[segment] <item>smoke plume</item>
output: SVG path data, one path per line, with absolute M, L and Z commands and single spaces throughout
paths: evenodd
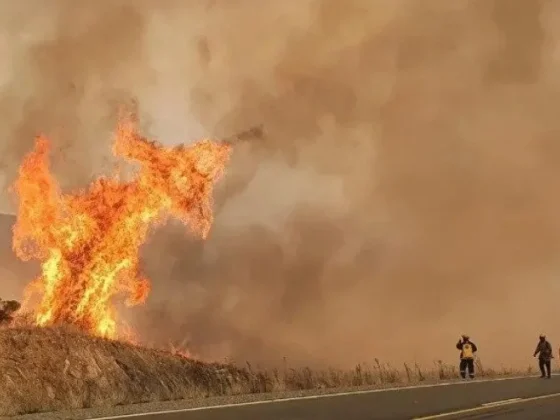
M 145 269 L 154 286 L 146 307 L 125 313 L 146 342 L 187 341 L 193 352 L 207 358 L 229 358 L 273 364 L 285 357 L 294 362 L 346 366 L 378 357 L 391 362 L 457 360 L 454 344 L 461 333 L 470 333 L 486 363 L 526 364 L 541 331 L 548 334 L 554 346 L 560 344 L 554 325 L 560 236 L 560 201 L 555 190 L 560 174 L 559 117 L 558 5 L 552 2 L 515 0 L 446 1 L 442 0 L 305 0 L 261 3 L 252 0 L 164 1 L 116 1 L 79 6 L 71 1 L 52 1 L 47 8 L 29 0 L 1 6 L 2 32 L 0 50 L 7 59 L 0 68 L 2 124 L 2 176 L 8 186 L 37 131 L 50 135 L 57 148 L 53 168 L 66 188 L 81 185 L 110 167 L 110 135 L 119 105 L 132 99 L 138 102 L 145 133 L 167 144 L 189 143 L 202 136 L 227 136 L 256 124 L 264 124 L 266 139 L 238 145 L 215 200 L 216 220 L 209 239 L 203 242 L 187 236 L 183 228 L 173 224 L 157 232 L 143 250 Z M 6 198 L 4 209 L 12 212 L 15 205 Z

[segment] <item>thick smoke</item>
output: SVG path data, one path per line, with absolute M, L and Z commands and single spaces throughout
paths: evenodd
M 267 132 L 266 140 L 239 145 L 216 197 L 216 223 L 206 242 L 187 237 L 183 227 L 173 224 L 157 233 L 143 251 L 145 269 L 153 281 L 153 292 L 146 307 L 126 313 L 147 342 L 189 341 L 192 350 L 206 358 L 228 357 L 274 363 L 287 356 L 292 362 L 346 365 L 378 357 L 389 361 L 455 359 L 454 343 L 462 332 L 468 332 L 480 347 L 480 355 L 486 363 L 526 364 L 540 331 L 548 332 L 554 345 L 560 344 L 554 327 L 560 233 L 560 205 L 556 190 L 560 160 L 558 106 L 558 6 L 551 2 L 518 0 L 447 1 L 443 0 L 306 0 L 275 2 L 216 0 L 203 2 L 111 2 L 111 6 L 79 6 L 69 2 L 51 2 L 44 11 L 20 1 L 1 13 L 6 40 L 0 47 L 12 60 L 0 73 L 5 81 L 0 102 L 4 117 L 2 162 L 7 183 L 13 179 L 18 163 L 39 130 L 53 136 L 57 146 L 55 169 L 67 187 L 82 183 L 107 167 L 110 135 L 118 104 L 137 98 L 147 133 L 169 144 L 191 142 L 202 135 L 223 136 L 262 122 Z

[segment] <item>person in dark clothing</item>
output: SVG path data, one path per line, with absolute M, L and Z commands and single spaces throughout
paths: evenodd
M 456 348 L 461 351 L 460 354 L 460 374 L 463 379 L 467 378 L 466 377 L 466 370 L 468 369 L 470 378 L 474 379 L 475 374 L 474 363 L 474 355 L 478 350 L 476 345 L 471 341 L 469 335 L 462 335 L 456 345 Z
M 539 335 L 539 341 L 536 348 L 533 356 L 536 357 L 538 353 L 539 363 L 539 368 L 541 372 L 541 378 L 551 378 L 551 359 L 553 358 L 553 354 L 552 347 L 550 343 L 546 338 L 544 334 Z M 544 371 L 546 367 L 546 372 Z

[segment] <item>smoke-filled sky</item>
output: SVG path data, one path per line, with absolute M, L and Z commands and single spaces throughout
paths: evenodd
M 557 349 L 560 333 L 556 324 L 560 242 L 560 164 L 560 54 L 560 4 L 536 0 L 306 0 L 104 1 L 77 4 L 71 1 L 0 0 L 0 104 L 1 118 L 0 178 L 7 188 L 38 131 L 53 137 L 55 173 L 66 188 L 82 185 L 109 167 L 111 134 L 118 106 L 135 98 L 139 105 L 145 132 L 166 144 L 190 143 L 202 136 L 227 136 L 256 124 L 265 125 L 265 140 L 238 145 L 216 195 L 216 222 L 206 242 L 188 236 L 183 226 L 172 224 L 157 233 L 143 251 L 145 269 L 154 283 L 147 306 L 125 313 L 147 342 L 189 340 L 192 350 L 206 358 L 228 358 L 273 363 L 285 356 L 295 362 L 349 365 L 378 357 L 391 362 L 457 360 L 454 344 L 461 333 L 469 333 L 480 348 L 480 357 L 488 363 L 523 364 L 530 360 L 538 333 L 546 332 Z M 12 293 L 28 281 L 17 273 L 4 287 Z M 1 203 L 5 212 L 15 209 L 7 193 Z M 6 243 L 6 267 L 12 265 Z

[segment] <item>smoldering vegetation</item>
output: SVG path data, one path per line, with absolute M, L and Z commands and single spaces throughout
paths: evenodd
M 145 131 L 167 144 L 195 141 L 199 136 L 225 136 L 257 123 L 266 126 L 266 140 L 239 144 L 216 196 L 216 222 L 208 241 L 187 237 L 184 227 L 172 224 L 157 232 L 143 251 L 145 270 L 154 283 L 147 306 L 124 313 L 147 342 L 186 341 L 194 353 L 210 359 L 227 357 L 273 364 L 285 357 L 296 363 L 344 365 L 373 359 L 429 361 L 456 357 L 453 345 L 460 333 L 469 332 L 487 362 L 524 365 L 541 330 L 548 333 L 554 346 L 557 257 L 560 246 L 559 200 L 556 193 L 560 159 L 558 106 L 558 6 L 554 2 L 516 0 L 430 1 L 398 0 L 301 0 L 263 4 L 248 0 L 191 2 L 100 2 L 83 8 L 63 0 L 43 11 L 30 0 L 2 6 L 3 53 L 13 59 L 2 66 L 2 167 L 7 186 L 37 131 L 46 132 L 55 142 L 54 170 L 66 187 L 82 184 L 110 165 L 110 134 L 118 104 L 138 99 Z M 504 354 L 506 339 L 524 343 Z

